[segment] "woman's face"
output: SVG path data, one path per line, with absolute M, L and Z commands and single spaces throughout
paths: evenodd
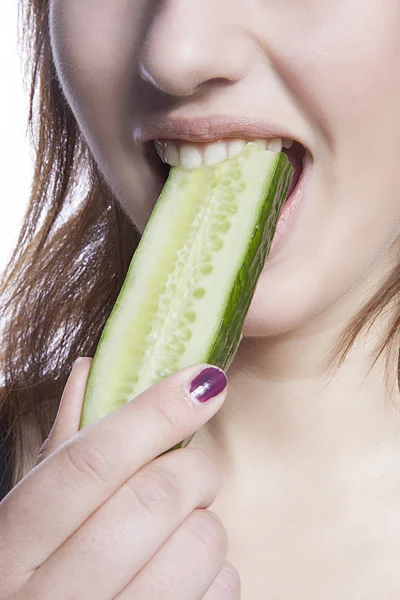
M 350 290 L 357 290 L 397 236 L 400 213 L 400 115 L 400 2 L 392 0 L 182 0 L 51 0 L 50 23 L 52 47 L 61 84 L 89 145 L 113 191 L 138 229 L 143 231 L 159 193 L 161 184 L 148 160 L 147 145 L 140 138 L 140 133 L 154 118 L 156 123 L 164 118 L 192 120 L 222 116 L 258 120 L 304 145 L 311 158 L 293 225 L 265 265 L 245 323 L 244 335 L 266 335 L 296 329 L 316 316 L 329 313 Z

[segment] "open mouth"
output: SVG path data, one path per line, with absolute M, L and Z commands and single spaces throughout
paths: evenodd
M 160 192 L 166 181 L 169 175 L 171 165 L 163 162 L 160 158 L 156 150 L 155 146 L 154 141 L 149 141 L 144 144 L 144 155 L 146 160 L 150 166 L 152 172 L 156 181 L 158 187 L 160 188 Z
M 306 153 L 305 147 L 297 141 L 277 139 L 270 140 L 252 139 L 223 139 L 210 143 L 190 143 L 179 140 L 153 140 L 145 143 L 145 157 L 150 165 L 161 191 L 168 177 L 171 166 L 180 166 L 189 170 L 203 166 L 215 165 L 239 153 L 250 141 L 256 143 L 267 151 L 284 152 L 295 170 L 287 194 L 286 201 L 291 195 L 299 181 L 303 170 Z
M 298 142 L 293 142 L 293 145 L 289 148 L 283 148 L 282 150 L 286 155 L 293 167 L 294 171 L 290 185 L 287 193 L 286 200 L 290 197 L 292 193 L 296 188 L 301 176 L 303 170 L 304 164 L 304 160 L 306 155 L 306 151 L 305 147 Z

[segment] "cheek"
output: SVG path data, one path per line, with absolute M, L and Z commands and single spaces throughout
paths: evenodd
M 275 335 L 304 326 L 320 315 L 339 311 L 344 296 L 352 296 L 354 303 L 352 309 L 341 317 L 342 322 L 356 312 L 361 302 L 367 300 L 379 280 L 391 267 L 387 252 L 400 233 L 400 174 L 396 158 L 385 152 L 377 155 L 366 152 L 366 156 L 354 157 L 349 156 L 347 161 L 335 160 L 332 165 L 315 164 L 312 184 L 308 189 L 303 206 L 296 223 L 285 244 L 274 258 L 267 262 L 258 284 L 243 330 L 244 336 Z M 375 271 L 376 279 L 371 278 L 371 271 Z
M 132 116 L 140 102 L 136 98 L 139 94 L 137 67 L 143 31 L 141 26 L 146 16 L 145 9 L 149 4 L 147 0 L 122 0 L 110 2 L 106 0 L 52 0 L 50 14 L 51 44 L 59 80 L 79 126 L 96 161 L 114 193 L 131 219 L 139 229 L 143 229 L 151 211 L 140 184 L 148 168 L 133 141 L 132 132 Z
M 290 90 L 297 99 L 321 138 L 314 157 L 313 179 L 295 229 L 277 257 L 267 264 L 261 277 L 243 328 L 243 334 L 249 336 L 278 334 L 301 326 L 324 313 L 334 314 L 352 298 L 352 309 L 338 321 L 343 324 L 371 294 L 375 286 L 393 264 L 385 253 L 399 234 L 400 206 L 400 170 L 397 165 L 400 154 L 400 121 L 398 108 L 400 101 L 400 38 L 397 25 L 400 21 L 400 3 L 389 0 L 383 11 L 377 0 L 348 2 L 339 0 L 335 5 L 335 15 L 324 9 L 312 28 L 306 23 L 290 26 L 291 38 L 281 52 L 277 52 L 275 66 L 290 84 Z
M 72 92 L 90 93 L 94 85 L 93 95 L 99 88 L 103 91 L 132 71 L 130 60 L 139 41 L 139 28 L 133 26 L 138 17 L 140 2 L 118 2 L 112 3 L 101 0 L 94 2 L 90 0 L 52 0 L 50 8 L 50 33 L 53 52 L 63 81 L 67 84 L 67 88 L 72 87 Z
M 360 133 L 360 121 L 365 132 L 371 134 L 370 128 L 366 127 L 366 119 L 376 122 L 378 112 L 390 113 L 391 119 L 398 111 L 400 88 L 400 37 L 398 33 L 400 22 L 400 3 L 396 0 L 387 0 L 383 5 L 381 0 L 336 0 L 331 2 L 315 3 L 315 7 L 300 11 L 279 12 L 279 16 L 269 28 L 267 41 L 274 50 L 272 59 L 275 69 L 309 121 L 320 135 L 325 136 L 333 150 L 340 131 Z M 282 38 L 282 31 L 287 31 L 287 36 Z
M 135 43 L 131 28 L 127 28 L 129 3 L 111 3 L 100 0 L 95 3 L 88 0 L 53 0 L 51 4 L 50 17 L 50 32 L 52 49 L 59 78 L 64 91 L 74 113 L 86 137 L 90 137 L 95 126 L 108 127 L 111 132 L 111 125 L 116 126 L 112 119 L 124 109 L 128 90 L 132 84 L 131 59 Z

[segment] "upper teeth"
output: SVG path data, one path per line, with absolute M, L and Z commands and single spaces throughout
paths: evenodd
M 268 139 L 254 139 L 250 140 L 242 139 L 236 139 L 222 140 L 210 143 L 199 143 L 185 142 L 177 140 L 156 140 L 155 145 L 157 152 L 162 160 L 166 163 L 172 166 L 179 166 L 185 169 L 190 170 L 198 168 L 202 166 L 212 166 L 235 156 L 241 152 L 250 141 L 256 144 L 265 150 L 269 150 L 275 152 L 281 152 L 283 146 L 289 149 L 293 142 L 284 138 Z

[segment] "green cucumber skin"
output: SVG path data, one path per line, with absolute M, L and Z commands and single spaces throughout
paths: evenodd
M 270 177 L 265 190 L 265 199 L 261 206 L 257 222 L 250 237 L 244 259 L 233 284 L 223 317 L 213 343 L 204 361 L 226 370 L 232 361 L 240 343 L 242 326 L 256 288 L 257 281 L 260 275 L 270 248 L 282 206 L 284 202 L 292 174 L 293 168 L 285 154 L 279 153 L 275 159 L 274 174 Z M 94 382 L 90 381 L 94 375 L 93 363 L 87 384 L 87 395 Z M 86 425 L 85 402 L 81 418 L 80 429 Z M 95 363 L 97 354 L 103 340 L 105 331 L 103 330 L 93 361 Z M 171 449 L 183 447 L 189 443 L 193 435 Z
M 241 339 L 241 333 L 244 321 L 253 297 L 259 277 L 263 269 L 272 244 L 273 238 L 294 170 L 285 154 L 280 153 L 276 163 L 275 173 L 282 171 L 280 177 L 273 175 L 267 190 L 267 194 L 252 234 L 244 260 L 234 284 L 229 298 L 223 320 L 206 362 L 225 370 L 229 367 L 238 349 Z M 167 452 L 187 446 L 196 434 L 192 435 L 173 447 Z
M 277 159 L 274 173 L 266 191 L 266 197 L 250 239 L 244 261 L 241 266 L 233 286 L 219 330 L 206 362 L 225 370 L 229 367 L 238 348 L 241 338 L 242 327 L 256 288 L 257 282 L 265 264 L 266 259 L 271 247 L 273 238 L 294 170 L 285 154 L 280 153 Z M 281 172 L 280 176 L 274 175 Z

